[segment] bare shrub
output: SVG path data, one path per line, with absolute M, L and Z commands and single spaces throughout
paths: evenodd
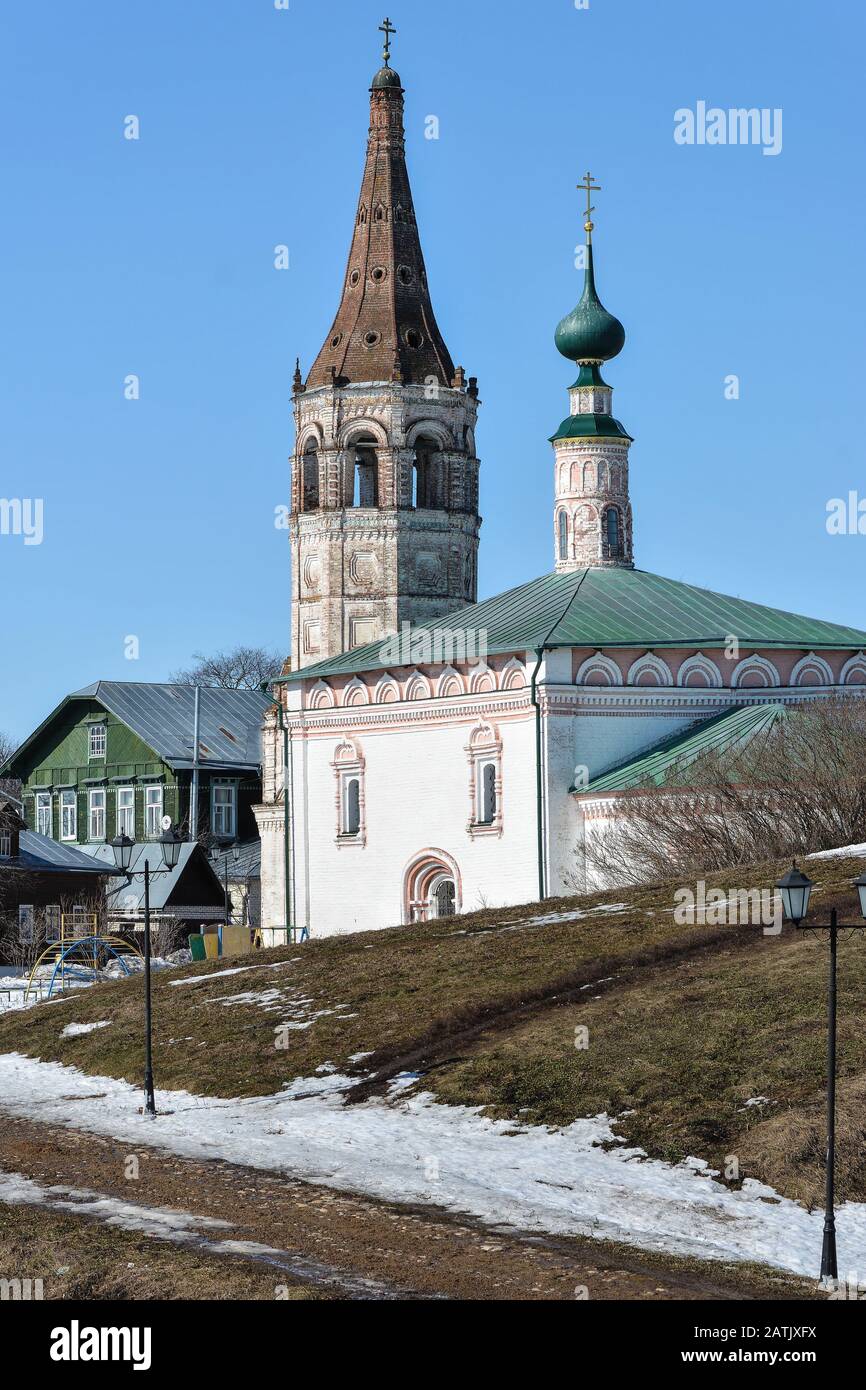
M 637 787 L 618 802 L 616 821 L 603 831 L 590 827 L 583 852 L 586 866 L 598 881 L 613 883 L 649 883 L 778 858 L 799 856 L 866 840 L 866 699 L 833 696 L 796 706 L 743 746 L 704 754 L 686 765 L 670 768 L 664 784 Z

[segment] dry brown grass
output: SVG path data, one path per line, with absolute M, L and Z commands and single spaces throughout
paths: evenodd
M 36 1206 L 4 1206 L 0 1212 L 0 1278 L 42 1280 L 44 1300 L 226 1300 L 251 1299 L 281 1302 L 324 1297 L 318 1291 L 284 1281 L 280 1271 L 234 1256 L 209 1255 L 89 1220 L 51 1212 Z M 277 1285 L 283 1285 L 279 1300 L 276 1296 Z
M 537 1123 L 566 1124 L 582 1114 L 635 1112 L 619 1121 L 621 1134 L 656 1155 L 678 1161 L 692 1152 L 723 1168 L 726 1155 L 737 1155 L 743 1175 L 760 1177 L 791 1194 L 817 1201 L 821 1193 L 826 941 L 786 929 L 780 937 L 764 936 L 759 928 L 677 926 L 672 919 L 675 884 L 479 912 L 423 926 L 395 928 L 260 953 L 247 973 L 224 975 L 245 960 L 203 964 L 156 976 L 154 991 L 156 1085 L 224 1097 L 270 1093 L 328 1063 L 347 1073 L 374 1072 L 380 1081 L 407 1066 L 425 1073 L 423 1083 L 447 1102 L 487 1105 L 497 1114 Z M 77 993 L 71 999 L 0 1018 L 0 1048 L 73 1064 L 86 1071 L 140 1081 L 142 1069 L 142 983 L 138 978 Z M 866 1200 L 866 1172 L 857 1151 L 866 1057 L 866 932 L 840 947 L 840 1196 Z M 811 859 L 814 912 L 856 913 L 851 880 L 864 866 L 857 858 Z M 707 876 L 707 883 L 724 888 L 771 885 L 785 866 L 776 863 Z M 65 1022 L 111 1019 L 111 1026 L 79 1037 L 61 1038 Z M 287 1048 L 275 1047 L 275 1029 L 294 1015 L 317 1015 L 308 1027 L 286 1032 Z M 533 926 L 532 918 L 579 910 L 587 915 Z M 590 1026 L 590 1050 L 574 1049 L 574 1027 Z M 277 990 L 272 1001 L 231 1000 L 231 996 Z M 772 1107 L 745 1106 L 756 1095 L 770 1098 Z M 348 1059 L 359 1052 L 374 1054 L 359 1064 Z M 592 912 L 619 902 L 621 912 Z

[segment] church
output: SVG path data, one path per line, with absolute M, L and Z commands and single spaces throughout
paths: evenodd
M 581 853 L 587 830 L 616 820 L 618 799 L 657 768 L 688 757 L 691 743 L 722 748 L 791 703 L 866 686 L 866 633 L 708 591 L 637 569 L 629 486 L 630 434 L 613 413 L 612 392 L 601 371 L 624 348 L 625 329 L 598 299 L 593 258 L 592 179 L 587 174 L 585 281 L 581 300 L 556 328 L 555 346 L 578 373 L 568 392 L 568 413 L 553 433 L 552 570 L 529 582 L 478 603 L 479 479 L 476 432 L 480 403 L 478 381 L 454 364 L 434 315 L 405 160 L 402 81 L 391 65 L 387 22 L 384 65 L 372 79 L 366 161 L 337 315 L 306 378 L 295 368 L 291 511 L 291 658 L 263 727 L 263 801 L 254 808 L 262 843 L 262 924 L 278 933 L 287 926 L 318 936 L 384 927 L 590 889 Z

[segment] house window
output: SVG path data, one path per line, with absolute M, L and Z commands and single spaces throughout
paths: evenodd
M 360 779 L 356 776 L 347 778 L 343 782 L 342 834 L 354 836 L 359 835 L 361 822 L 360 815 Z
M 34 908 L 32 904 L 20 904 L 18 908 L 18 935 L 20 943 L 27 944 L 33 942 L 34 922 Z
M 496 792 L 496 782 L 497 770 L 495 762 L 491 761 L 479 764 L 479 824 L 492 825 L 496 816 L 497 797 Z
M 48 942 L 59 940 L 61 936 L 62 924 L 61 908 L 59 904 L 48 904 L 44 910 L 45 937 Z
M 51 798 L 50 792 L 37 792 L 35 797 L 36 815 L 36 833 L 50 838 L 52 831 Z
M 161 785 L 150 785 L 145 788 L 145 833 L 147 838 L 154 839 L 158 837 L 161 832 L 161 823 L 163 815 L 163 789 Z
M 91 789 L 89 796 L 89 841 L 104 841 L 106 833 L 106 793 L 104 789 Z
M 236 834 L 236 818 L 237 784 L 227 782 L 213 782 L 211 789 L 211 828 L 214 834 L 222 837 L 233 838 Z
M 77 839 L 77 796 L 74 790 L 61 791 L 60 801 L 61 840 L 67 841 Z
M 135 831 L 134 818 L 134 787 L 118 787 L 116 795 L 116 832 L 118 836 L 125 835 L 133 839 Z
M 0 858 L 7 858 L 11 857 L 12 847 L 12 839 L 11 832 L 2 831 L 0 834 Z
M 94 724 L 89 727 L 89 751 L 88 756 L 90 761 L 99 760 L 104 760 L 106 755 L 106 726 L 102 724 Z

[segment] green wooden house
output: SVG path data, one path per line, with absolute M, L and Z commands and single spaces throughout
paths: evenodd
M 257 828 L 251 807 L 261 799 L 260 726 L 270 700 L 256 691 L 202 687 L 181 685 L 99 681 L 66 697 L 0 769 L 0 775 L 20 779 L 26 828 L 70 846 L 99 846 L 124 833 L 140 843 L 158 838 L 165 816 L 183 833 L 190 833 L 192 789 L 197 784 L 196 838 L 222 844 L 257 839 Z

